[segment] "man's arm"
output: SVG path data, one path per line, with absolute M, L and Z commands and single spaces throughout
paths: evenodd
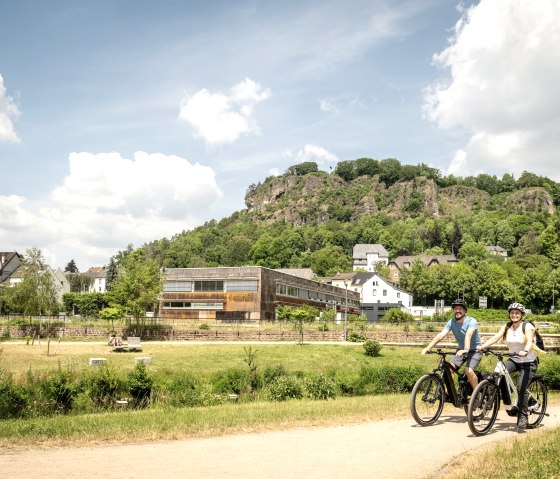
M 440 341 L 449 333 L 449 330 L 445 329 L 444 329 L 434 337 L 427 347 L 422 350 L 421 354 L 426 354 Z

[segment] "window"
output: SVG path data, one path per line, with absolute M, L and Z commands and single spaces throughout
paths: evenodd
M 378 295 L 377 294 L 377 290 L 375 289 L 373 289 L 372 294 L 374 296 Z
M 194 292 L 213 292 L 224 291 L 224 280 L 202 280 L 200 281 L 194 281 Z
M 397 292 L 397 298 L 400 298 L 400 292 Z
M 192 292 L 192 281 L 168 281 L 164 284 L 163 291 L 166 292 Z
M 387 296 L 387 290 L 383 290 L 383 295 L 384 297 Z
M 226 283 L 226 291 L 231 292 L 252 292 L 257 291 L 257 280 L 227 280 Z

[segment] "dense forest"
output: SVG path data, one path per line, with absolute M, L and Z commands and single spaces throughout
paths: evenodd
M 164 267 L 190 267 L 260 265 L 272 268 L 311 268 L 319 277 L 352 270 L 352 247 L 359 243 L 380 243 L 386 248 L 392 258 L 402 255 L 433 254 L 456 254 L 460 261 L 456 267 L 440 266 L 428 268 L 419 263 L 402 275 L 401 286 L 415 294 L 415 304 L 431 304 L 438 298 L 450 300 L 460 294 L 474 302 L 480 295 L 487 296 L 491 306 L 500 307 L 512 300 L 524 301 L 536 311 L 545 312 L 551 308 L 560 284 L 560 218 L 557 211 L 560 200 L 560 185 L 548 178 L 525 172 L 517 179 L 506 173 L 501 178 L 486 174 L 466 177 L 442 176 L 439 170 L 423 165 L 401 165 L 397 159 L 378 160 L 362 158 L 352 161 L 341 161 L 331 173 L 319 171 L 316 163 L 308 162 L 292 166 L 283 175 L 266 178 L 262 183 L 249 186 L 246 197 L 247 208 L 219 221 L 212 220 L 197 228 L 145 244 L 140 249 L 144 256 Z M 485 246 L 496 245 L 506 249 L 510 257 L 507 261 L 487 253 Z M 130 247 L 113 258 L 118 261 L 132 251 Z

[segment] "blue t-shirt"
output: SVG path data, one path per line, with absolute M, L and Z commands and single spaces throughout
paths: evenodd
M 482 344 L 480 338 L 478 331 L 478 324 L 475 318 L 466 315 L 462 322 L 463 323 L 458 323 L 454 317 L 449 320 L 443 329 L 452 331 L 458 344 L 458 350 L 467 349 L 470 351 L 475 351 L 477 346 Z M 464 341 L 467 330 L 475 327 L 475 332 L 472 334 L 470 347 L 465 348 Z

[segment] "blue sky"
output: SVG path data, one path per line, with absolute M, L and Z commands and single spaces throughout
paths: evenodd
M 0 192 L 0 250 L 24 253 L 27 248 L 40 247 L 50 265 L 63 267 L 73 258 L 81 270 L 106 263 L 119 250 L 190 229 L 210 219 L 220 219 L 243 208 L 246 188 L 301 161 L 314 161 L 327 172 L 339 161 L 363 157 L 399 159 L 403 164 L 424 163 L 456 175 L 534 172 L 560 181 L 557 164 L 560 138 L 560 4 L 554 0 L 486 0 L 457 3 L 447 0 L 291 1 L 65 0 L 3 0 L 0 4 L 0 156 L 3 186 Z

